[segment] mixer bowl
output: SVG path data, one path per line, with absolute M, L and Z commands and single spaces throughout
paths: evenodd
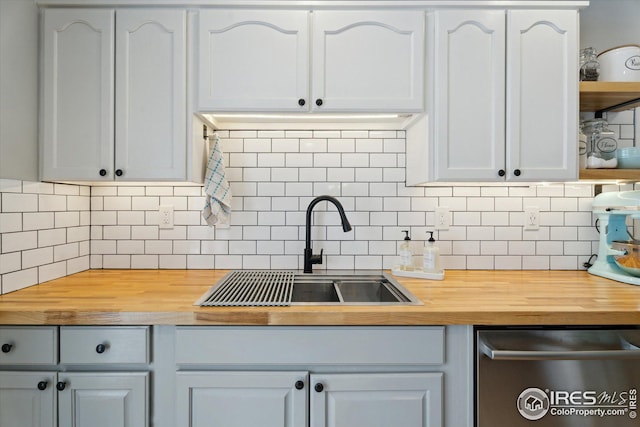
M 628 241 L 612 241 L 612 248 L 616 250 L 623 251 L 624 255 L 614 255 L 613 257 L 617 266 L 625 272 L 633 276 L 640 277 L 640 240 L 630 240 Z

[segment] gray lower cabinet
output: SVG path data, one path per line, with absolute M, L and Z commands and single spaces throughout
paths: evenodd
M 57 409 L 55 384 L 56 374 L 51 372 L 0 372 L 0 426 L 5 427 L 55 427 Z
M 443 374 L 440 368 L 444 363 L 444 327 L 177 327 L 176 332 L 176 425 L 187 427 L 236 427 L 252 425 L 286 427 L 439 427 L 443 426 Z
M 192 427 L 227 427 L 259 425 L 263 427 L 305 427 L 310 419 L 310 427 L 351 427 L 356 426 L 379 427 L 433 427 L 442 425 L 442 373 L 368 373 L 346 374 L 310 374 L 304 371 L 298 372 L 275 371 L 269 372 L 236 371 L 230 372 L 199 372 L 181 372 L 177 374 L 177 425 Z
M 43 327 L 0 327 L 0 427 L 149 427 L 149 375 L 148 371 L 149 355 L 149 327 Z
M 216 372 L 197 371 L 177 373 L 177 397 L 176 401 L 177 425 L 187 427 L 223 427 L 240 426 L 285 427 L 305 426 L 307 417 L 308 393 L 308 372 Z

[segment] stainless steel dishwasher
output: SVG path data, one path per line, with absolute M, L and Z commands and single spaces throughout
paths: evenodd
M 476 427 L 513 427 L 524 426 L 547 427 L 602 427 L 639 426 L 637 393 L 640 388 L 640 330 L 636 327 L 618 328 L 477 328 L 476 335 Z

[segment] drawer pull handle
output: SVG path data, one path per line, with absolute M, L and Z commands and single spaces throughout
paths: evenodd
M 119 177 L 123 175 L 123 171 L 121 169 L 117 169 L 115 172 L 116 176 L 118 176 Z
M 6 343 L 2 345 L 1 350 L 4 353 L 8 353 L 12 350 L 13 346 L 14 345 Z
M 319 98 L 318 100 L 317 98 L 315 102 L 318 107 L 322 106 L 323 104 L 323 100 Z
M 101 354 L 105 352 L 106 351 L 106 347 L 105 344 L 98 344 L 96 347 L 96 352 L 99 354 Z
M 298 105 L 300 106 L 304 106 L 306 103 L 305 99 L 301 98 L 298 101 Z
M 66 382 L 62 381 L 61 381 L 56 384 L 56 389 L 59 391 L 63 391 L 66 387 Z
M 298 390 L 302 390 L 304 387 L 304 382 L 300 380 L 297 380 L 295 384 L 295 388 Z
M 46 390 L 48 383 L 47 381 L 41 381 L 37 384 L 37 388 L 42 391 Z
M 316 392 L 322 392 L 324 389 L 324 387 L 322 383 L 317 383 L 314 388 Z

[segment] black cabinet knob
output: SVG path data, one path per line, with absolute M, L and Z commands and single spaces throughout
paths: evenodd
M 514 175 L 516 176 L 520 176 L 521 175 L 521 171 L 519 169 L 515 169 L 514 171 Z
M 297 380 L 295 384 L 295 388 L 298 390 L 302 390 L 304 387 L 304 382 L 300 380 Z
M 105 352 L 106 348 L 105 344 L 101 344 L 103 343 L 96 345 L 96 352 L 99 354 L 101 354 Z
M 41 381 L 37 384 L 37 388 L 42 391 L 43 391 L 47 388 L 48 382 L 46 381 Z
M 314 388 L 316 392 L 322 392 L 324 389 L 323 384 L 319 383 L 315 384 Z
M 4 353 L 8 353 L 12 350 L 13 346 L 14 345 L 6 343 L 2 345 L 1 350 Z
M 315 103 L 316 103 L 317 106 L 322 106 L 323 104 L 323 100 L 321 99 L 316 99 Z
M 498 171 L 498 175 L 501 177 L 505 176 L 506 173 L 505 170 L 501 169 Z
M 298 101 L 298 105 L 300 106 L 304 106 L 306 103 L 305 99 L 300 98 Z
M 107 170 L 105 169 L 100 169 L 99 174 L 99 175 L 104 177 L 105 176 L 107 175 Z
M 123 175 L 123 171 L 121 169 L 117 169 L 115 172 L 115 175 L 119 177 Z
M 56 389 L 59 391 L 63 391 L 66 387 L 66 382 L 62 381 L 61 381 L 56 384 Z

